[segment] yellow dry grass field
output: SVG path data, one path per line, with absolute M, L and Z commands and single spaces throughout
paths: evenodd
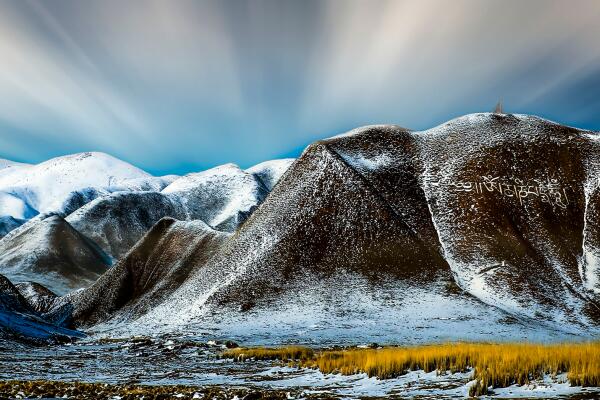
M 371 377 L 377 377 L 381 379 L 394 378 L 412 370 L 437 371 L 441 374 L 472 370 L 473 376 L 477 381 L 470 389 L 470 395 L 479 395 L 487 393 L 488 387 L 507 387 L 514 384 L 523 385 L 542 378 L 546 375 L 554 376 L 565 373 L 572 386 L 600 386 L 600 342 L 541 344 L 529 343 L 451 343 L 403 347 L 388 347 L 376 349 L 313 350 L 303 347 L 263 348 L 235 349 L 227 351 L 224 356 L 241 361 L 251 359 L 287 361 L 302 367 L 317 368 L 324 373 L 335 373 L 346 374 L 365 373 Z

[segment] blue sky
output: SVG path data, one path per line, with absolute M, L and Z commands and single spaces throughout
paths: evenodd
M 578 127 L 600 130 L 600 1 L 518 1 L 514 0 L 394 1 L 236 1 L 132 0 L 64 1 L 2 0 L 0 4 L 0 157 L 34 163 L 59 155 L 90 150 L 107 152 L 155 174 L 186 173 L 233 161 L 244 168 L 267 159 L 295 156 L 310 142 L 366 124 L 391 123 L 422 130 L 466 113 L 491 110 L 501 97 L 508 112 L 532 113 Z

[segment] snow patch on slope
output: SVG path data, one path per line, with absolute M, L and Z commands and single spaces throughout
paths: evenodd
M 265 186 L 267 190 L 271 191 L 276 183 L 279 181 L 282 176 L 296 159 L 290 158 L 286 159 L 281 159 L 266 161 L 245 170 L 245 172 L 252 174 L 260 179 L 260 180 Z
M 5 159 L 0 159 L 0 170 L 3 170 L 9 168 L 17 168 L 30 166 L 30 164 L 22 163 L 9 160 Z
M 18 219 L 27 219 L 31 218 L 37 214 L 37 211 L 35 210 L 27 203 L 21 198 L 13 194 L 2 191 L 0 191 L 0 216 L 7 216 L 12 217 Z

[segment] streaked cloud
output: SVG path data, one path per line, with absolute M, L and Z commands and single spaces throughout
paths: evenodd
M 536 113 L 571 124 L 600 130 L 600 103 L 596 100 L 600 91 L 600 23 L 600 3 L 594 0 L 558 1 L 499 1 L 459 0 L 447 2 L 429 0 L 411 1 L 167 1 L 34 1 L 8 0 L 0 3 L 0 157 L 34 162 L 69 151 L 104 150 L 156 173 L 181 172 L 231 161 L 247 166 L 268 158 L 290 155 L 314 139 L 367 123 L 396 123 L 412 128 L 425 128 L 460 114 L 490 109 L 502 97 L 509 111 Z

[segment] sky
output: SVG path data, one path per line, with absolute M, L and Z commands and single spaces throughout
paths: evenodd
M 429 128 L 463 114 L 492 110 L 500 98 L 507 112 L 534 114 L 573 126 L 600 131 L 600 0 L 495 0 L 411 1 L 343 0 L 301 1 L 69 0 L 0 0 L 0 158 L 36 163 L 56 156 L 85 151 L 103 151 L 155 174 L 186 173 L 229 162 L 245 167 L 270 159 L 297 156 L 310 142 L 368 124 L 390 123 L 417 130 Z

